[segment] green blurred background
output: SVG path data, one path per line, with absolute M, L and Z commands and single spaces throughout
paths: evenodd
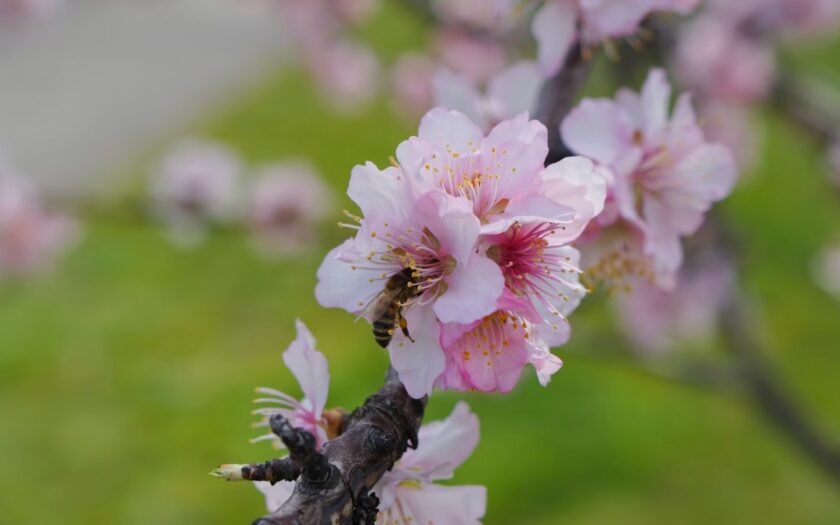
M 251 428 L 253 387 L 265 384 L 298 396 L 298 387 L 282 364 L 281 353 L 292 338 L 295 317 L 307 322 L 329 360 L 332 378 L 330 404 L 354 408 L 381 383 L 387 356 L 373 343 L 368 327 L 342 311 L 320 309 L 314 299 L 315 270 L 325 252 L 346 234 L 330 224 L 324 228 L 321 245 L 308 255 L 277 263 L 258 258 L 240 234 L 217 234 L 195 251 L 181 251 L 168 243 L 162 231 L 127 204 L 143 196 L 143 176 L 167 143 L 144 164 L 126 168 L 133 183 L 113 189 L 115 200 L 86 215 L 86 238 L 53 275 L 33 282 L 2 284 L 0 297 L 0 523 L 139 524 L 246 523 L 265 512 L 261 495 L 248 484 L 223 483 L 206 475 L 217 463 L 261 461 L 272 457 L 271 445 L 247 443 L 259 432 Z M 428 419 L 444 418 L 457 400 L 466 399 L 481 418 L 482 441 L 453 482 L 487 485 L 490 496 L 486 524 L 825 524 L 840 524 L 840 489 L 761 417 L 740 392 L 701 389 L 657 378 L 633 364 L 615 330 L 603 298 L 595 297 L 573 315 L 573 342 L 558 351 L 567 365 L 545 389 L 530 374 L 510 396 L 436 393 L 429 406 Z M 746 287 L 761 304 L 763 342 L 786 384 L 825 433 L 840 442 L 840 305 L 811 284 L 811 257 L 840 229 L 840 198 L 828 191 L 821 148 L 770 111 L 757 117 L 764 141 L 763 154 L 739 191 L 723 207 L 723 214 L 742 235 L 747 261 Z M 384 99 L 360 116 L 341 119 L 326 109 L 302 74 L 286 70 L 196 125 L 190 132 L 229 143 L 253 165 L 298 155 L 311 159 L 341 195 L 353 165 L 370 159 L 383 166 L 399 141 L 411 134 L 415 125 L 394 117 Z M 405 14 L 390 8 L 364 34 L 387 58 L 422 43 L 422 28 Z M 840 41 L 786 53 L 786 61 L 806 69 L 840 72 Z M 612 92 L 596 75 L 589 93 Z

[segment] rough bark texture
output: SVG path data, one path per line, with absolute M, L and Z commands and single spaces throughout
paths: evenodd
M 315 451 L 314 439 L 307 433 L 294 429 L 281 417 L 271 418 L 271 428 L 284 442 L 289 449 L 291 461 L 299 465 L 301 471 L 291 498 L 271 515 L 254 521 L 254 525 L 349 525 L 373 523 L 378 503 L 368 492 L 402 455 L 408 447 L 416 448 L 418 432 L 427 399 L 416 400 L 410 397 L 399 380 L 395 371 L 390 369 L 383 387 L 350 415 L 344 433 L 324 445 L 320 452 Z

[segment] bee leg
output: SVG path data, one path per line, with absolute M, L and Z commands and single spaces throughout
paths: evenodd
M 416 341 L 411 337 L 408 329 L 408 325 L 406 319 L 400 314 L 398 314 L 397 322 L 402 332 L 406 338 L 413 343 Z

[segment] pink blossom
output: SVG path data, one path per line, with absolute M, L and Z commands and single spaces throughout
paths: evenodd
M 380 500 L 380 511 L 376 521 L 376 525 L 395 525 L 409 523 L 436 523 L 450 525 L 478 525 L 486 510 L 486 488 L 481 486 L 437 485 L 434 481 L 452 479 L 455 469 L 463 463 L 472 453 L 479 441 L 479 421 L 464 402 L 459 402 L 447 419 L 426 424 L 419 429 L 419 447 L 415 450 L 408 450 L 394 466 L 373 488 Z
M 258 388 L 256 392 L 269 396 L 255 400 L 256 403 L 263 403 L 271 406 L 257 409 L 253 413 L 264 418 L 257 426 L 268 426 L 268 420 L 273 415 L 282 415 L 295 427 L 309 432 L 314 436 L 318 447 L 322 446 L 327 440 L 326 422 L 323 415 L 329 389 L 329 373 L 327 361 L 324 355 L 315 349 L 316 341 L 306 326 L 298 319 L 296 323 L 297 336 L 283 354 L 283 361 L 297 380 L 305 397 L 299 401 L 291 396 L 277 390 L 265 387 Z M 253 441 L 272 440 L 278 448 L 283 446 L 277 437 L 270 433 L 254 439 Z
M 9 19 L 13 19 L 26 17 L 41 16 L 53 13 L 61 7 L 63 0 L 0 0 L 0 22 Z
M 332 201 L 331 193 L 311 165 L 305 162 L 292 161 L 265 168 L 257 174 L 257 179 L 251 189 L 250 204 L 250 221 L 258 247 L 266 253 L 280 255 L 300 251 L 312 243 L 318 223 L 330 214 Z
M 364 217 L 353 217 L 357 235 L 331 252 L 319 270 L 316 294 L 322 305 L 340 307 L 363 316 L 390 278 L 410 267 L 417 292 L 400 304 L 412 338 L 397 330 L 389 346 L 392 364 L 411 395 L 417 397 L 428 394 L 434 384 L 457 389 L 453 383 L 437 381 L 448 365 L 444 339 L 455 329 L 465 333 L 512 301 L 533 313 L 534 333 L 540 333 L 541 343 L 560 344 L 569 336 L 564 317 L 576 307 L 585 289 L 578 283 L 577 252 L 569 246 L 602 209 L 607 185 L 589 160 L 574 157 L 544 168 L 544 160 L 548 152 L 546 127 L 523 114 L 499 124 L 486 134 L 463 114 L 435 107 L 422 119 L 418 134 L 397 147 L 397 165 L 381 171 L 371 163 L 354 168 L 348 193 L 361 209 Z M 508 383 L 498 382 L 498 389 L 513 388 Z
M 522 9 L 520 0 L 431 0 L 431 6 L 438 17 L 445 21 L 487 31 L 493 34 L 502 34 L 514 29 L 521 20 Z
M 544 80 L 537 64 L 527 61 L 521 61 L 503 70 L 489 79 L 484 93 L 468 77 L 454 73 L 446 69 L 439 69 L 434 76 L 434 98 L 437 105 L 461 112 L 483 128 L 488 129 L 503 121 L 521 114 L 535 111 L 540 91 Z
M 403 143 L 398 150 L 399 162 L 408 173 L 415 173 L 420 187 L 440 188 L 453 196 L 469 200 L 473 206 L 473 212 L 481 221 L 483 251 L 501 267 L 509 290 L 518 296 L 527 297 L 555 332 L 564 321 L 563 316 L 576 307 L 584 289 L 577 282 L 577 252 L 567 245 L 579 237 L 590 220 L 602 211 L 605 193 L 605 182 L 587 159 L 569 158 L 544 168 L 544 160 L 547 153 L 547 135 L 543 125 L 521 114 L 494 127 L 487 136 L 463 115 L 456 112 L 434 109 L 422 120 L 418 136 Z M 443 323 L 466 321 L 440 318 Z
M 241 166 L 237 157 L 225 147 L 219 144 L 191 139 L 181 143 L 163 159 L 152 181 L 152 192 L 154 210 L 161 220 L 169 225 L 173 239 L 180 243 L 193 244 L 201 239 L 208 225 L 227 222 L 237 211 Z
M 474 251 L 481 226 L 468 201 L 450 196 L 438 190 L 429 191 L 416 199 L 411 193 L 404 174 L 397 167 L 380 170 L 371 163 L 354 168 L 348 192 L 363 212 L 364 218 L 359 220 L 357 235 L 329 253 L 318 272 L 317 298 L 322 305 L 340 307 L 354 313 L 362 314 L 383 289 L 388 278 L 411 267 L 418 294 L 403 305 L 403 314 L 413 335 L 413 342 L 398 331 L 389 345 L 392 363 L 410 394 L 417 398 L 429 393 L 435 380 L 444 369 L 444 355 L 438 343 L 437 318 L 446 322 L 470 322 L 492 311 L 504 285 L 500 268 L 485 255 Z
M 546 76 L 550 76 L 558 71 L 572 46 L 579 40 L 586 46 L 595 45 L 611 39 L 629 37 L 638 31 L 640 24 L 647 15 L 655 11 L 668 11 L 688 14 L 698 5 L 698 0 L 548 0 L 535 14 L 531 29 L 538 46 L 538 60 Z
M 254 402 L 273 405 L 255 410 L 255 414 L 263 416 L 263 420 L 256 426 L 267 426 L 269 418 L 276 414 L 285 416 L 294 427 L 308 431 L 315 437 L 317 446 L 321 447 L 329 438 L 326 428 L 328 424 L 324 416 L 324 412 L 329 388 L 329 373 L 326 357 L 315 349 L 315 339 L 302 321 L 296 320 L 297 338 L 289 346 L 283 355 L 284 362 L 296 378 L 305 396 L 299 401 L 285 393 L 265 387 L 258 388 L 256 392 L 269 396 Z M 265 496 L 268 509 L 272 512 L 285 502 L 293 491 L 294 483 L 289 481 L 281 481 L 273 485 L 268 482 L 254 482 L 255 487 Z M 257 438 L 253 441 L 271 440 L 277 448 L 282 448 L 283 444 L 277 437 L 270 433 Z
M 710 141 L 721 143 L 727 147 L 733 154 L 738 162 L 739 167 L 743 169 L 751 165 L 756 155 L 759 140 L 756 133 L 751 124 L 748 108 L 743 105 L 713 99 L 706 101 L 700 105 L 698 112 L 705 136 Z
M 629 338 L 642 350 L 648 352 L 661 352 L 672 349 L 676 343 L 706 339 L 713 335 L 717 328 L 720 316 L 727 303 L 734 277 L 732 270 L 722 259 L 714 257 L 704 257 L 693 262 L 692 268 L 681 271 L 676 288 L 668 292 L 645 282 L 637 283 L 630 292 L 616 297 L 616 304 L 622 328 Z
M 463 76 L 472 82 L 483 83 L 506 67 L 508 62 L 506 49 L 499 42 L 486 38 L 480 38 L 466 31 L 449 29 L 436 32 L 432 43 L 441 64 Z
M 765 42 L 755 38 L 744 31 L 737 18 L 705 15 L 696 19 L 683 28 L 676 50 L 676 70 L 681 80 L 699 94 L 707 98 L 719 98 L 731 101 L 750 102 L 766 98 L 771 90 L 776 71 L 775 54 L 773 49 Z
M 326 0 L 327 5 L 333 5 L 336 12 L 344 19 L 352 23 L 357 24 L 365 21 L 380 7 L 380 0 Z
M 735 3 L 728 0 L 709 0 L 709 13 L 720 18 L 732 20 L 757 38 L 770 39 L 807 36 L 835 28 L 840 21 L 840 5 L 834 0 L 741 0 Z
M 697 124 L 689 95 L 682 95 L 678 100 L 672 116 L 668 115 L 671 89 L 662 70 L 653 70 L 639 94 L 626 89 L 619 90 L 615 100 L 601 99 L 585 99 L 565 119 L 561 127 L 564 142 L 573 150 L 608 168 L 613 173 L 607 207 L 614 210 L 608 216 L 637 234 L 619 237 L 622 243 L 628 243 L 625 252 L 634 257 L 640 251 L 645 260 L 637 261 L 661 287 L 671 288 L 682 261 L 681 237 L 693 234 L 703 222 L 704 215 L 711 205 L 727 196 L 733 187 L 737 171 L 732 156 L 724 146 L 706 141 Z M 600 220 L 597 228 L 602 229 L 610 224 Z M 633 244 L 640 239 L 642 246 L 633 249 Z
M 79 229 L 75 222 L 66 217 L 44 211 L 33 188 L 17 176 L 0 161 L 0 277 L 37 273 L 49 269 L 58 257 L 68 250 L 78 239 Z
M 403 54 L 392 67 L 391 74 L 391 83 L 394 100 L 393 108 L 395 113 L 402 115 L 408 114 L 414 117 L 424 114 L 433 104 L 433 78 L 437 67 L 434 61 L 428 57 L 417 54 Z
M 325 98 L 338 110 L 347 113 L 353 113 L 372 100 L 379 88 L 380 65 L 374 53 L 367 47 L 348 41 L 342 41 L 321 48 L 308 59 L 308 66 Z
M 443 326 L 440 340 L 446 352 L 447 364 L 445 372 L 438 380 L 437 387 L 447 389 L 510 392 L 518 382 L 525 365 L 529 363 L 535 367 L 540 382 L 543 386 L 547 385 L 552 375 L 562 367 L 562 361 L 551 353 L 541 332 L 542 319 L 529 302 L 513 295 L 509 290 L 499 304 L 500 309 L 476 322 L 465 325 L 451 323 Z M 569 334 L 568 328 L 564 323 L 557 327 L 558 334 L 554 335 L 554 344 L 562 344 Z
M 826 248 L 819 254 L 814 263 L 814 277 L 817 284 L 826 292 L 840 299 L 840 246 L 835 245 Z

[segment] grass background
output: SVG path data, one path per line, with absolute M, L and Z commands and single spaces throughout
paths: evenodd
M 273 454 L 269 444 L 249 445 L 253 386 L 274 386 L 297 396 L 298 389 L 279 356 L 292 337 L 295 316 L 309 324 L 329 360 L 332 377 L 330 403 L 354 408 L 379 384 L 388 359 L 372 342 L 368 327 L 342 312 L 322 309 L 314 301 L 315 270 L 325 252 L 345 235 L 331 225 L 324 228 L 322 243 L 309 254 L 279 263 L 259 259 L 240 235 L 215 234 L 205 246 L 187 252 L 171 247 L 157 226 L 136 219 L 134 210 L 116 207 L 88 215 L 86 238 L 54 274 L 35 281 L 0 286 L 0 523 L 139 524 L 247 523 L 264 512 L 261 496 L 247 484 L 224 484 L 205 475 L 218 462 L 266 460 Z M 490 496 L 486 524 L 799 524 L 830 525 L 840 523 L 840 489 L 760 418 L 742 395 L 694 388 L 650 376 L 627 359 L 609 357 L 624 351 L 602 299 L 594 298 L 575 313 L 573 342 L 558 351 L 567 364 L 545 390 L 530 376 L 509 396 L 437 393 L 429 406 L 429 420 L 446 416 L 458 399 L 466 399 L 481 418 L 482 440 L 472 459 L 457 472 L 456 482 L 487 484 Z M 831 236 L 840 234 L 840 198 L 828 191 L 820 148 L 770 112 L 756 116 L 765 144 L 752 176 L 722 208 L 725 216 L 742 235 L 748 257 L 746 284 L 762 306 L 762 331 L 771 357 L 798 398 L 828 434 L 840 440 L 840 305 L 811 284 L 810 258 Z M 393 116 L 384 100 L 353 119 L 332 115 L 302 76 L 284 70 L 191 131 L 230 143 L 253 165 L 298 155 L 312 159 L 340 195 L 353 165 L 370 159 L 382 165 L 415 126 Z M 386 57 L 422 43 L 422 30 L 406 14 L 390 9 L 363 33 Z M 840 71 L 840 42 L 786 53 L 789 63 L 822 71 Z M 136 196 L 147 165 L 131 167 Z

